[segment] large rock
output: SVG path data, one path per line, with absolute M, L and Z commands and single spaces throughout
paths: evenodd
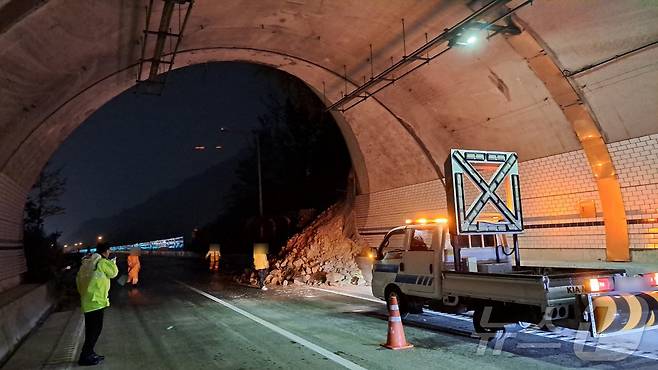
M 343 280 L 344 276 L 342 274 L 335 272 L 330 272 L 326 274 L 326 281 L 331 282 L 338 282 L 342 280 Z

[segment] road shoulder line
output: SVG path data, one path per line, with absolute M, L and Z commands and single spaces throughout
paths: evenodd
M 316 287 L 308 286 L 308 288 L 315 290 L 341 295 L 349 297 L 368 301 L 381 304 L 386 304 L 386 302 L 375 298 L 371 298 L 353 294 L 339 291 L 335 290 L 320 288 Z
M 176 280 L 176 282 L 201 295 L 232 310 L 233 311 L 252 320 L 285 337 L 313 351 L 346 368 L 353 370 L 366 370 L 366 369 L 338 355 L 298 336 L 265 320 L 258 317 L 225 301 L 214 296 L 204 291 L 198 289 L 180 281 Z

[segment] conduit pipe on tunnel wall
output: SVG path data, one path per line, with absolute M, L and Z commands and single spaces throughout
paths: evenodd
M 583 97 L 573 82 L 563 75 L 554 57 L 549 54 L 547 48 L 542 46 L 537 37 L 532 34 L 524 24 L 515 18 L 516 22 L 522 26 L 523 32 L 519 35 L 512 36 L 506 38 L 508 42 L 527 62 L 529 67 L 543 83 L 570 123 L 583 149 L 596 182 L 602 207 L 606 239 L 606 257 L 608 261 L 630 261 L 628 229 L 625 210 L 620 186 L 614 165 L 600 129 L 586 105 Z

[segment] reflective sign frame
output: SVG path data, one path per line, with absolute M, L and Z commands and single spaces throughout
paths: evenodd
M 446 162 L 446 192 L 448 204 L 450 231 L 453 235 L 492 234 L 518 234 L 523 232 L 523 224 L 518 166 L 518 155 L 513 152 L 506 152 L 452 149 L 449 157 Z M 484 221 L 478 218 L 487 204 L 491 204 L 500 214 L 502 219 L 495 222 Z M 466 204 L 464 184 L 468 180 L 463 177 L 470 179 L 480 193 L 470 205 Z M 478 165 L 498 166 L 494 174 L 488 180 L 476 169 Z M 495 191 L 508 181 L 507 193 L 507 202 L 501 198 Z

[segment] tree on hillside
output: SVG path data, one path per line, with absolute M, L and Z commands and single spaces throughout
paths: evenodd
M 237 242 L 245 246 L 255 239 L 263 237 L 276 249 L 295 231 L 300 210 L 310 209 L 323 210 L 344 194 L 350 165 L 350 158 L 342 135 L 330 113 L 326 112 L 320 99 L 301 82 L 283 75 L 286 98 L 271 97 L 265 102 L 269 111 L 260 117 L 260 128 L 253 133 L 258 136 L 260 141 L 264 206 L 264 217 L 258 217 L 258 180 L 255 135 L 236 169 L 237 180 L 227 200 L 227 211 L 213 224 L 201 229 L 198 235 L 205 240 L 199 243 L 200 248 L 210 240 L 226 243 Z
M 24 212 L 24 238 L 25 254 L 28 267 L 29 279 L 36 281 L 42 281 L 48 279 L 52 274 L 53 266 L 56 266 L 60 253 L 57 243 L 61 233 L 57 232 L 46 234 L 44 227 L 45 220 L 50 217 L 63 214 L 65 210 L 60 205 L 60 199 L 65 190 L 66 182 L 62 175 L 62 168 L 52 170 L 48 163 L 41 173 L 28 196 Z
M 61 173 L 63 168 L 53 169 L 47 164 L 34 185 L 28 197 L 25 208 L 25 212 L 24 223 L 26 230 L 33 232 L 43 231 L 44 222 L 47 218 L 58 215 L 64 214 L 65 210 L 60 204 L 60 199 L 65 190 L 66 182 Z

